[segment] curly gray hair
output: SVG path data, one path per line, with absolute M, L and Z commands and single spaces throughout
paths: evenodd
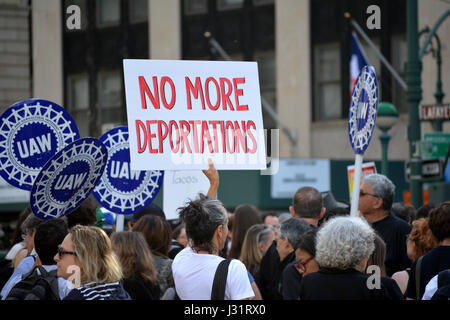
M 371 255 L 375 248 L 374 242 L 375 238 L 375 232 L 366 221 L 358 217 L 337 217 L 330 220 L 322 226 L 317 235 L 316 252 L 315 258 L 321 268 L 328 268 L 347 269 L 354 268 L 365 258 Z

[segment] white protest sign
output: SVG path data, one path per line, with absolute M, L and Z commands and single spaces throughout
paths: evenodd
M 210 186 L 210 182 L 209 181 L 202 171 L 182 170 L 184 171 L 165 171 L 163 183 L 163 209 L 167 220 L 178 219 L 178 208 L 186 205 L 189 199 L 196 199 L 200 192 L 206 195 Z
M 265 155 L 265 147 L 258 73 L 256 62 L 192 61 L 166 60 L 138 60 L 124 59 L 124 74 L 129 133 L 131 168 L 135 170 L 192 170 L 208 168 L 207 158 L 212 159 L 216 168 L 220 170 L 252 169 L 259 170 L 266 168 Z
M 0 204 L 5 203 L 28 203 L 30 198 L 30 192 L 25 190 L 20 189 L 12 186 L 5 180 L 1 177 L 0 178 Z

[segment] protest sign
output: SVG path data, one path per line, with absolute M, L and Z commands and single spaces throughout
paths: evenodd
M 108 153 L 106 148 L 99 140 L 92 138 L 81 138 L 70 144 L 56 154 L 45 164 L 40 172 L 37 176 L 31 192 L 30 201 L 30 205 L 33 212 L 37 217 L 43 220 L 47 220 L 55 218 L 60 218 L 76 209 L 90 194 L 97 184 L 103 173 L 108 157 Z
M 246 169 L 266 169 L 265 147 L 257 64 L 252 62 L 194 61 L 160 60 L 137 60 L 125 59 L 124 64 L 124 75 L 128 121 L 131 165 L 132 170 L 181 170 L 208 169 L 207 159 L 211 157 L 217 169 L 227 170 Z
M 167 219 L 169 220 L 178 219 L 178 208 L 186 205 L 189 199 L 195 199 L 198 197 L 198 193 L 202 193 L 206 195 L 210 186 L 210 183 L 208 179 L 202 171 L 182 170 L 184 171 L 165 171 L 163 184 L 164 188 L 163 197 L 163 209 Z
M 369 162 L 367 163 L 363 163 L 361 167 L 360 184 L 362 183 L 363 178 L 371 174 L 376 174 L 377 172 L 376 167 L 374 162 Z M 355 167 L 356 166 L 352 165 L 347 167 L 347 171 L 349 190 L 349 194 L 351 195 L 353 190 L 355 171 Z
M 40 171 L 47 161 L 68 144 L 79 138 L 79 132 L 74 120 L 62 107 L 50 101 L 39 99 L 31 99 L 24 101 L 18 102 L 7 109 L 0 117 L 0 175 L 9 183 L 13 186 L 25 190 L 30 191 L 36 178 Z
M 117 214 L 132 214 L 141 210 L 148 206 L 156 196 L 161 188 L 164 172 L 156 170 L 140 171 L 131 170 L 130 165 L 130 156 L 128 127 L 122 126 L 113 129 L 102 135 L 99 140 L 105 145 L 108 151 L 108 159 L 105 170 L 96 188 L 94 189 L 93 194 L 97 201 L 106 209 Z M 118 216 L 118 231 L 122 230 L 123 217 Z
M 358 208 L 360 186 L 362 162 L 364 153 L 368 147 L 374 130 L 377 113 L 378 103 L 378 85 L 374 68 L 371 66 L 364 66 L 361 71 L 353 88 L 349 113 L 348 130 L 350 142 L 355 154 L 354 183 L 351 198 L 351 208 L 350 215 L 355 216 Z

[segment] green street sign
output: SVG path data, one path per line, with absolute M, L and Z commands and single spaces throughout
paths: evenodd
M 450 146 L 450 133 L 445 133 L 439 132 L 437 133 L 425 133 L 424 138 L 420 143 L 420 150 L 421 158 L 424 159 L 441 158 L 445 159 L 447 153 Z

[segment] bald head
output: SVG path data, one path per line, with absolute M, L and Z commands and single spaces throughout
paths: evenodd
M 298 189 L 293 198 L 293 208 L 295 215 L 301 218 L 308 218 L 317 219 L 320 217 L 323 206 L 323 201 L 321 193 L 316 189 L 312 187 L 303 187 Z

